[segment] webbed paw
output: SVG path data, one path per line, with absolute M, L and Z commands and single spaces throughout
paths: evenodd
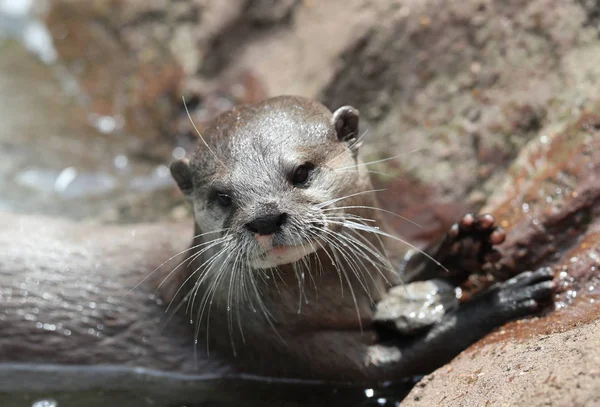
M 548 267 L 544 267 L 533 272 L 529 271 L 520 274 L 504 282 L 496 284 L 481 295 L 487 300 L 491 300 L 494 311 L 497 315 L 508 320 L 531 314 L 539 310 L 542 304 L 551 302 L 556 285 L 552 280 L 554 276 L 552 269 Z
M 463 261 L 474 262 L 480 265 L 488 262 L 493 263 L 499 261 L 500 253 L 493 247 L 504 242 L 506 234 L 500 227 L 496 226 L 494 217 L 490 214 L 484 214 L 477 216 L 470 214 L 465 214 L 459 222 L 451 226 L 444 243 L 448 248 L 450 256 L 459 256 Z
M 504 242 L 506 238 L 506 232 L 496 225 L 494 217 L 490 214 L 476 216 L 472 214 L 466 214 L 460 220 L 452 226 L 438 245 L 430 251 L 431 256 L 445 268 L 440 267 L 429 258 L 415 251 L 409 251 L 400 267 L 401 277 L 406 281 L 428 280 L 434 278 L 444 279 L 456 285 L 460 285 L 472 274 L 481 273 L 486 263 L 494 263 L 500 260 L 500 252 L 494 247 Z

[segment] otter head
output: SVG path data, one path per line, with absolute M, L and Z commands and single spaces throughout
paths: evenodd
M 335 231 L 341 228 L 343 207 L 355 192 L 370 189 L 370 181 L 357 162 L 359 112 L 350 106 L 341 107 L 332 114 L 324 105 L 308 99 L 287 96 L 270 99 L 255 105 L 242 106 L 219 116 L 204 133 L 197 150 L 189 160 L 174 161 L 170 168 L 173 177 L 183 192 L 193 204 L 195 219 L 199 233 L 205 234 L 204 242 L 209 246 L 212 240 L 219 243 L 221 260 L 239 265 L 244 264 L 253 269 L 265 269 L 295 262 L 329 244 Z

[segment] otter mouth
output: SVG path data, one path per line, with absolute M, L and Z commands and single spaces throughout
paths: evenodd
M 295 247 L 296 246 L 280 245 L 279 246 L 275 246 L 265 252 L 264 255 L 265 256 L 269 255 L 274 256 L 285 256 L 289 251 L 294 249 Z
M 257 269 L 267 269 L 276 267 L 281 265 L 293 263 L 316 251 L 316 248 L 314 244 L 307 243 L 299 245 L 275 245 L 265 249 L 262 253 L 250 261 L 250 267 Z

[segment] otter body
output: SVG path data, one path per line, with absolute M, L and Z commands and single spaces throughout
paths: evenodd
M 401 278 L 389 259 L 399 256 L 397 243 L 382 220 L 367 169 L 359 157 L 358 111 L 350 106 L 342 107 L 332 113 L 318 102 L 298 97 L 284 96 L 237 108 L 220 116 L 200 137 L 197 150 L 189 160 L 176 161 L 171 166 L 172 175 L 192 204 L 196 223 L 195 238 L 190 256 L 194 277 L 182 291 L 193 313 L 198 335 L 232 364 L 263 375 L 340 380 L 384 380 L 427 371 L 438 364 L 440 355 L 447 360 L 501 321 L 530 312 L 537 307 L 537 303 L 520 306 L 506 303 L 512 310 L 505 309 L 498 303 L 481 308 L 479 317 L 473 316 L 473 304 L 442 320 L 419 341 L 382 343 L 382 334 L 374 317 L 375 306 Z M 440 248 L 459 245 L 466 232 L 482 233 L 479 239 L 483 242 L 478 257 L 494 253 L 493 244 L 502 242 L 504 235 L 493 226 L 493 218 L 486 216 L 476 218 L 466 216 Z M 522 293 L 529 300 L 534 290 L 538 298 L 550 296 L 552 286 L 547 271 L 529 281 L 536 287 Z M 444 274 L 444 266 L 425 258 L 426 267 L 413 267 L 418 273 L 405 273 L 411 281 Z M 447 265 L 460 267 L 461 260 L 436 253 Z M 466 325 L 475 319 L 479 321 L 465 336 Z M 483 324 L 478 318 L 488 317 Z
M 233 110 L 221 116 L 205 132 L 196 152 L 189 163 L 182 161 L 172 163 L 172 174 L 193 205 L 197 228 L 194 245 L 202 248 L 219 239 L 225 241 L 197 256 L 191 255 L 198 278 L 189 285 L 190 301 L 195 303 L 195 321 L 199 329 L 199 339 L 208 338 L 208 345 L 249 369 L 270 375 L 337 378 L 366 377 L 369 363 L 357 367 L 354 355 L 377 340 L 372 328 L 374 307 L 390 286 L 399 283 L 398 276 L 389 263 L 379 235 L 349 229 L 342 233 L 344 221 L 351 219 L 359 226 L 377 220 L 376 204 L 367 170 L 357 158 L 358 138 L 358 114 L 353 108 L 342 108 L 334 115 L 317 102 L 293 97 L 281 97 Z M 330 362 L 331 358 L 338 360 L 334 366 Z
M 191 159 L 173 162 L 171 173 L 193 206 L 195 224 L 191 248 L 185 249 L 192 232 L 180 225 L 86 226 L 44 219 L 4 215 L 0 241 L 7 254 L 0 257 L 0 302 L 5 310 L 0 328 L 0 354 L 2 362 L 40 362 L 74 364 L 126 364 L 181 372 L 231 372 L 304 379 L 347 380 L 363 383 L 397 379 L 434 370 L 498 325 L 538 310 L 541 302 L 550 300 L 553 287 L 549 271 L 530 272 L 496 287 L 442 317 L 435 325 L 406 339 L 374 319 L 375 305 L 387 296 L 388 289 L 404 280 L 389 260 L 402 254 L 381 219 L 366 167 L 359 159 L 358 111 L 346 106 L 332 113 L 317 102 L 297 97 L 279 97 L 254 105 L 239 107 L 220 116 L 204 133 Z M 466 275 L 460 255 L 441 253 L 473 236 L 481 243 L 475 255 L 479 260 L 502 240 L 491 219 L 465 217 L 433 255 L 451 271 L 447 272 L 430 258 L 422 257 L 405 274 L 404 282 L 434 277 Z M 164 318 L 172 318 L 165 328 Z M 169 303 L 169 315 L 163 313 Z

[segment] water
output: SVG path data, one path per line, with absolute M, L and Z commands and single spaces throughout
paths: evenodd
M 109 405 L 134 407 L 157 406 L 173 407 L 216 406 L 239 406 L 241 401 L 246 406 L 356 406 L 367 407 L 374 406 L 385 407 L 396 406 L 401 398 L 413 385 L 412 381 L 392 385 L 388 383 L 378 388 L 359 388 L 346 385 L 335 386 L 317 382 L 272 379 L 268 380 L 250 376 L 225 378 L 214 375 L 193 376 L 131 368 L 121 368 L 106 366 L 83 367 L 15 365 L 8 369 L 0 364 L 0 405 L 7 407 L 31 406 L 36 407 L 102 407 Z M 63 391 L 56 392 L 57 382 Z
M 127 221 L 152 220 L 170 217 L 169 211 L 180 201 L 166 166 L 171 158 L 166 155 L 164 160 L 139 157 L 134 147 L 140 143 L 135 134 L 126 134 L 123 129 L 123 117 L 99 115 L 89 110 L 88 98 L 81 90 L 73 76 L 57 60 L 51 39 L 41 20 L 31 10 L 34 2 L 25 0 L 0 0 L 0 115 L 2 121 L 0 135 L 0 210 L 106 221 Z M 185 149 L 165 144 L 165 151 L 173 150 L 173 157 L 185 156 Z

